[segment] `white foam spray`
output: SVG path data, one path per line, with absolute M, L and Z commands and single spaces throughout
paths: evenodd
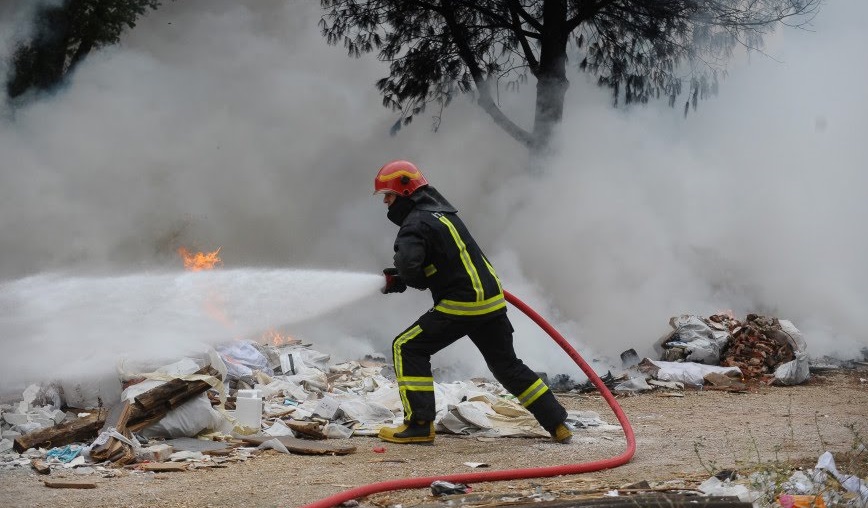
M 382 282 L 382 276 L 364 273 L 317 270 L 243 268 L 194 272 L 159 272 L 97 277 L 66 276 L 59 274 L 42 274 L 0 284 L 0 339 L 4 352 L 0 359 L 0 384 L 7 387 L 33 381 L 112 372 L 120 361 L 130 359 L 136 362 L 177 359 L 180 355 L 202 353 L 207 346 L 235 339 L 255 338 L 266 332 L 319 316 L 377 292 Z

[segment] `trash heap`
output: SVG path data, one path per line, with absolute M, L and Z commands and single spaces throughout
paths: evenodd
M 743 392 L 758 384 L 775 385 L 795 385 L 803 383 L 810 377 L 811 367 L 806 343 L 801 333 L 790 321 L 751 313 L 742 322 L 727 312 L 706 317 L 687 315 L 672 317 L 669 322 L 672 330 L 663 335 L 653 346 L 656 358 L 641 358 L 633 348 L 621 353 L 621 371 L 613 374 L 612 370 L 600 375 L 603 384 L 615 394 L 634 394 L 656 389 L 661 395 L 678 397 L 685 388 Z M 596 387 L 589 381 L 579 383 L 566 374 L 556 374 L 548 384 L 554 391 L 582 393 L 596 391 Z
M 228 461 L 246 460 L 265 449 L 304 455 L 342 455 L 355 452 L 355 446 L 344 439 L 354 436 L 375 436 L 382 426 L 398 423 L 404 418 L 395 381 L 382 373 L 391 371 L 382 358 L 367 357 L 358 361 L 330 364 L 330 356 L 296 340 L 278 346 L 240 340 L 216 348 L 201 358 L 185 358 L 149 372 L 129 372 L 121 369 L 114 386 L 83 383 L 72 386 L 60 382 L 30 385 L 21 400 L 0 405 L 0 468 L 29 466 L 46 475 L 54 468 L 82 468 L 86 472 L 111 476 L 117 468 L 151 471 L 173 471 L 217 466 Z M 497 383 L 479 380 L 434 384 L 437 403 L 436 432 L 485 437 L 549 437 L 530 413 Z M 595 412 L 572 411 L 568 420 L 574 427 L 619 432 L 621 427 L 605 424 Z
M 674 329 L 654 345 L 663 361 L 676 362 L 692 362 L 738 368 L 744 381 L 780 385 L 793 385 L 802 383 L 809 378 L 809 363 L 805 342 L 800 331 L 790 321 L 756 314 L 748 314 L 744 320 L 740 321 L 729 314 L 716 314 L 705 318 L 693 315 L 684 315 L 672 318 L 669 325 Z

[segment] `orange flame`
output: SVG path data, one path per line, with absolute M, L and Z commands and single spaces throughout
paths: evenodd
M 221 264 L 222 266 L 222 261 L 219 257 L 220 248 L 214 251 L 206 253 L 198 252 L 194 254 L 189 252 L 185 247 L 180 247 L 177 252 L 182 258 L 184 263 L 185 269 L 192 271 L 210 270 Z
M 270 330 L 262 334 L 262 339 L 269 342 L 275 346 L 280 346 L 298 343 L 302 341 L 293 338 L 287 335 L 283 335 L 279 332 L 275 330 Z

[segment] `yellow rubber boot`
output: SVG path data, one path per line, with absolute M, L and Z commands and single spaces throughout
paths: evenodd
M 572 433 L 568 427 L 564 423 L 560 423 L 551 434 L 552 440 L 557 443 L 566 444 L 570 443 L 572 437 Z
M 433 422 L 419 421 L 404 421 L 403 424 L 397 427 L 385 427 L 380 430 L 378 436 L 380 439 L 388 442 L 405 444 L 406 443 L 433 443 L 435 435 Z

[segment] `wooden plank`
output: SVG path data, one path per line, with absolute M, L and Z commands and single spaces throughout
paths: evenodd
M 162 463 L 145 463 L 136 468 L 146 471 L 157 472 L 175 472 L 186 471 L 188 468 L 188 464 L 175 462 L 166 462 Z
M 206 391 L 210 388 L 210 385 L 204 381 L 186 381 L 179 379 L 172 379 L 135 397 L 135 405 L 145 413 L 162 406 L 168 406 L 166 410 L 176 407 L 193 396 Z M 209 365 L 199 370 L 195 374 L 215 375 L 218 372 Z
M 175 379 L 135 397 L 136 404 L 131 406 L 128 414 L 122 411 L 119 415 L 119 423 L 126 423 L 126 428 L 131 432 L 136 432 L 162 419 L 169 410 L 208 390 L 211 386 L 203 381 L 186 381 Z M 14 441 L 14 450 L 21 454 L 28 449 L 37 447 L 50 448 L 93 439 L 104 426 L 107 414 L 105 409 L 91 411 L 89 416 L 36 431 L 17 437 Z M 209 365 L 196 373 L 199 374 L 217 374 L 215 370 Z M 140 398 L 145 402 L 145 407 L 139 404 Z M 113 454 L 118 450 L 111 450 Z
M 53 488 L 83 489 L 95 489 L 97 484 L 91 481 L 77 480 L 44 480 L 43 482 L 46 487 Z
M 277 439 L 292 453 L 307 455 L 346 455 L 356 452 L 356 447 L 351 445 L 332 444 L 326 441 L 314 441 L 299 439 L 291 436 L 267 437 L 252 437 L 242 437 L 243 441 L 258 446 L 263 443 L 272 439 Z
M 126 428 L 131 432 L 136 432 L 159 421 L 166 415 L 168 411 L 181 405 L 196 396 L 207 391 L 211 387 L 206 381 L 186 381 L 178 379 L 174 379 L 136 396 Z M 195 373 L 202 374 L 216 375 L 217 371 L 210 366 L 206 366 Z
M 89 440 L 96 436 L 103 425 L 107 414 L 107 410 L 102 409 L 91 412 L 88 416 L 76 420 L 38 430 L 15 438 L 13 447 L 16 452 L 22 453 L 28 449 L 37 447 L 50 448 L 63 446 L 71 443 Z
M 107 460 L 122 465 L 129 463 L 135 460 L 135 453 L 132 447 L 114 437 L 110 437 L 107 442 L 99 446 L 94 447 L 91 451 L 91 456 L 95 461 L 100 462 Z M 112 428 L 129 439 L 131 439 L 130 433 L 126 430 L 126 425 L 131 413 L 132 409 L 131 403 L 127 401 L 122 404 L 114 406 L 110 412 L 102 431 Z

